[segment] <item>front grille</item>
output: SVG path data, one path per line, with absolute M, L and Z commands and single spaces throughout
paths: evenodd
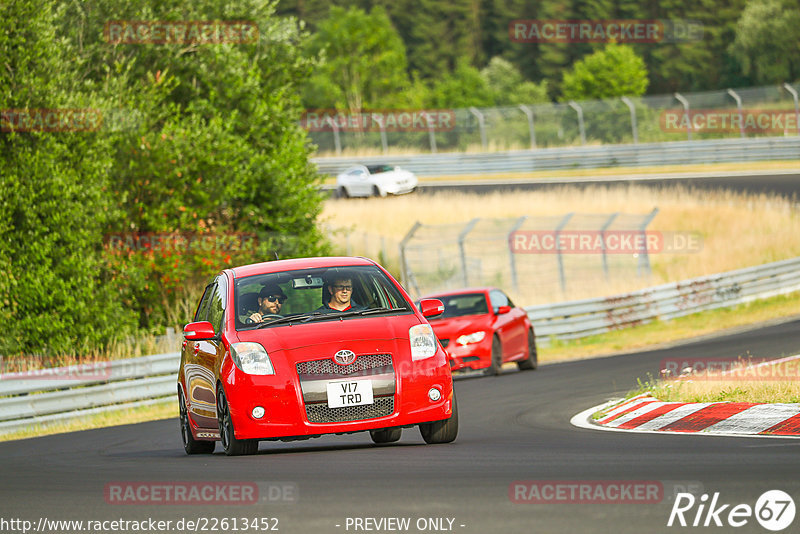
M 392 359 L 390 354 L 378 354 L 374 355 L 360 355 L 351 365 L 343 366 L 337 364 L 330 358 L 297 363 L 296 366 L 298 374 L 302 376 L 327 375 L 341 375 L 346 376 L 358 372 L 373 369 L 388 367 L 390 370 L 392 366 Z
M 326 423 L 356 421 L 388 416 L 392 414 L 394 410 L 394 396 L 388 396 L 386 397 L 376 397 L 373 404 L 338 408 L 329 408 L 327 403 L 306 404 L 306 410 L 307 418 L 310 423 Z
M 446 348 L 449 344 L 450 340 L 448 339 L 439 339 L 440 342 L 443 348 Z

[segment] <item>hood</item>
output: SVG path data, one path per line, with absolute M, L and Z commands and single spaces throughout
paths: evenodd
M 465 316 L 429 321 L 436 335 L 440 338 L 454 338 L 462 334 L 468 334 L 480 330 L 489 330 L 491 320 L 488 315 L 474 315 L 470 316 Z
M 421 323 L 414 314 L 398 316 L 355 318 L 340 320 L 330 320 L 291 325 L 284 325 L 256 330 L 238 332 L 239 341 L 253 341 L 261 343 L 270 354 L 281 350 L 295 361 L 300 361 L 331 357 L 340 350 L 347 349 L 359 354 L 396 353 L 402 350 L 409 350 L 409 328 Z

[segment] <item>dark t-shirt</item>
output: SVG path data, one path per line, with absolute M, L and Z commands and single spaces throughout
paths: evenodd
M 315 312 L 330 313 L 336 313 L 348 311 L 359 311 L 365 309 L 364 307 L 358 305 L 351 300 L 350 306 L 344 310 L 340 310 L 330 307 L 329 302 L 320 307 L 315 310 Z

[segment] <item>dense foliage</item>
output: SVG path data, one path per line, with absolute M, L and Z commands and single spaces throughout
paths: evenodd
M 348 6 L 348 10 L 379 11 L 387 15 L 392 26 L 369 27 L 376 35 L 394 31 L 404 45 L 402 66 L 407 72 L 405 81 L 395 85 L 395 95 L 384 93 L 381 98 L 398 100 L 404 94 L 407 101 L 430 105 L 452 96 L 459 96 L 459 101 L 448 105 L 510 105 L 513 93 L 506 90 L 501 97 L 488 97 L 485 86 L 476 83 L 468 68 L 483 70 L 497 58 L 502 58 L 527 82 L 546 89 L 551 100 L 563 100 L 570 89 L 563 87 L 564 72 L 574 69 L 575 63 L 606 47 L 604 42 L 514 42 L 509 35 L 509 23 L 518 20 L 631 20 L 676 22 L 677 26 L 670 38 L 655 42 L 630 43 L 630 50 L 643 61 L 648 79 L 647 94 L 667 94 L 675 91 L 690 92 L 796 81 L 800 70 L 800 30 L 796 0 L 673 0 L 666 2 L 613 2 L 609 0 L 581 1 L 544 0 L 533 2 L 522 0 L 455 0 L 447 2 L 436 0 L 278 0 L 279 14 L 296 16 L 307 23 L 312 32 L 330 25 L 341 13 L 336 5 Z M 464 82 L 463 90 L 456 95 L 453 87 Z M 689 25 L 700 32 L 681 33 Z M 328 34 L 331 43 L 343 38 Z
M 315 224 L 321 205 L 316 172 L 308 161 L 310 146 L 298 123 L 301 108 L 298 86 L 308 77 L 312 64 L 301 53 L 306 37 L 295 22 L 274 16 L 272 3 L 259 0 L 228 1 L 222 9 L 214 2 L 111 1 L 63 2 L 33 0 L 0 4 L 0 108 L 6 112 L 0 139 L 0 303 L 6 328 L 0 354 L 84 354 L 139 330 L 153 331 L 189 320 L 187 316 L 173 313 L 183 299 L 197 300 L 198 290 L 211 274 L 233 264 L 325 252 L 325 244 Z M 210 20 L 248 20 L 257 22 L 258 38 L 250 42 L 139 44 L 112 42 L 105 31 L 109 20 L 205 21 Z M 8 110 L 71 109 L 90 110 L 103 118 L 98 128 L 61 127 L 53 131 L 40 125 L 8 124 Z

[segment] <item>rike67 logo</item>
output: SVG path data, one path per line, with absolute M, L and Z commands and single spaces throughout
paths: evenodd
M 674 502 L 668 521 L 667 526 L 717 527 L 728 526 L 736 528 L 746 525 L 754 518 L 764 528 L 771 531 L 779 531 L 788 527 L 794 520 L 796 509 L 792 497 L 780 490 L 770 490 L 762 494 L 757 500 L 753 508 L 748 504 L 741 504 L 733 505 L 720 502 L 720 492 L 715 492 L 709 501 L 709 494 L 702 494 L 699 499 L 690 493 L 678 493 Z

